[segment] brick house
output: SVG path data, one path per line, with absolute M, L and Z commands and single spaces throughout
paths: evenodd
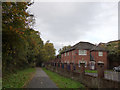
M 84 61 L 85 63 L 86 70 L 87 69 L 97 69 L 97 63 L 99 62 L 103 62 L 104 64 L 104 68 L 107 69 L 107 52 L 104 48 L 100 47 L 88 42 L 80 42 L 76 44 L 70 48 L 66 50 L 61 53 L 61 62 L 64 63 L 71 63 L 78 64 L 80 67 L 80 62 Z

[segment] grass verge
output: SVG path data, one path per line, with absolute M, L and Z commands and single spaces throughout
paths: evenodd
M 86 73 L 97 73 L 97 70 L 85 70 Z
M 0 90 L 2 89 L 2 78 L 0 76 Z
M 58 74 L 54 72 L 51 72 L 51 71 L 44 68 L 43 69 L 51 79 L 52 80 L 54 81 L 59 88 L 78 88 L 85 89 L 85 86 L 80 83 L 80 82 L 73 80 L 72 79 L 61 76 Z
M 99 71 L 95 70 L 85 70 L 86 73 L 97 73 Z M 105 74 L 109 73 L 107 72 L 106 71 L 113 71 L 111 70 L 106 70 L 105 72 Z
M 22 88 L 27 81 L 28 83 L 28 81 L 35 72 L 35 68 L 29 68 L 19 71 L 17 71 L 17 72 L 13 74 L 14 73 L 4 76 L 2 82 L 3 83 L 2 86 L 4 88 Z

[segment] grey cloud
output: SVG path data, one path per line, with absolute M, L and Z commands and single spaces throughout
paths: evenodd
M 45 40 L 51 40 L 54 44 L 55 42 L 55 46 L 57 49 L 61 47 L 62 45 L 59 43 L 70 44 L 73 42 L 80 41 L 87 39 L 90 40 L 88 36 L 86 36 L 88 32 L 93 32 L 93 36 L 94 34 L 94 30 L 100 27 L 101 25 L 102 27 L 106 24 L 103 23 L 102 25 L 102 22 L 108 23 L 109 25 L 109 22 L 105 22 L 108 20 L 112 21 L 111 17 L 115 17 L 116 16 L 116 12 L 114 6 L 117 4 L 115 3 L 110 3 L 90 2 L 65 2 L 41 2 L 37 3 L 35 2 L 33 6 L 30 9 L 31 13 L 32 13 L 35 15 L 36 19 L 36 23 L 35 28 L 41 32 Z M 117 23 L 115 21 L 112 23 L 110 23 L 110 25 L 113 24 Z M 112 28 L 115 27 L 116 26 L 110 27 Z M 115 12 L 115 15 L 112 14 Z

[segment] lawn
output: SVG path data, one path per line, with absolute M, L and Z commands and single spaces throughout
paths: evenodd
M 97 70 L 85 70 L 86 73 L 97 73 Z
M 95 70 L 85 70 L 86 73 L 97 73 L 99 71 Z M 113 71 L 111 70 L 107 70 L 106 69 L 105 74 L 107 74 L 106 70 L 107 71 Z
M 0 76 L 0 90 L 2 89 L 2 78 Z
M 18 71 L 14 74 L 10 74 L 6 76 L 5 75 L 2 81 L 3 84 L 2 85 L 3 88 L 22 88 L 23 87 L 25 83 L 27 83 L 32 76 L 35 72 L 35 68 L 28 68 L 20 71 Z
M 80 82 L 73 80 L 72 79 L 61 76 L 58 74 L 54 72 L 49 71 L 51 70 L 46 70 L 44 67 L 43 69 L 51 79 L 52 80 L 54 81 L 59 88 L 78 88 L 85 89 L 85 86 L 80 83 Z

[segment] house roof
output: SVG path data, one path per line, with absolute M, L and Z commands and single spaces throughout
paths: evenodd
M 109 41 L 108 43 L 116 42 L 120 42 L 120 38 L 119 40 Z
M 94 50 L 99 51 L 106 51 L 106 49 L 102 47 L 98 46 L 94 46 L 91 50 L 96 51 Z
M 62 53 L 66 52 L 77 49 L 82 49 L 96 51 L 97 50 L 102 51 L 106 51 L 104 48 L 100 47 L 88 42 L 80 42 L 74 45 L 70 48 L 62 52 Z

